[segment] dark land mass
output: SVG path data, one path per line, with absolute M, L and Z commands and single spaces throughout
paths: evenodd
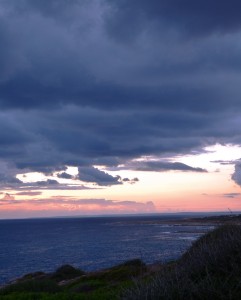
M 224 215 L 220 215 L 196 217 L 181 217 L 177 219 L 175 218 L 158 219 L 152 220 L 141 220 L 139 221 L 134 219 L 129 221 L 130 224 L 134 223 L 136 224 L 140 223 L 141 224 L 167 224 L 179 226 L 182 225 L 189 226 L 187 225 L 194 226 L 194 225 L 201 226 L 213 226 L 228 223 L 233 223 L 231 222 L 237 223 L 241 223 L 241 214 L 235 214 L 231 213 L 233 214 Z
M 233 223 L 238 224 L 236 223 L 241 223 L 241 214 L 231 214 L 227 215 L 222 215 L 212 216 L 193 218 L 184 218 L 178 221 L 179 224 L 183 224 L 188 225 L 188 224 L 193 225 L 218 225 L 222 224 Z M 173 220 L 168 223 L 178 223 Z
M 135 259 L 108 269 L 87 273 L 68 265 L 64 265 L 52 273 L 39 272 L 28 274 L 1 288 L 0 293 L 0 299 L 5 300 L 31 300 L 35 299 L 46 300 L 64 299 L 109 300 L 122 299 L 131 300 L 184 299 L 182 300 L 203 299 L 241 299 L 241 286 L 240 282 L 241 274 L 241 215 L 232 215 L 213 216 L 178 220 L 179 224 L 194 224 L 215 225 L 215 229 L 200 237 L 178 260 L 162 264 L 145 265 L 140 259 Z M 164 223 L 172 223 L 165 219 Z

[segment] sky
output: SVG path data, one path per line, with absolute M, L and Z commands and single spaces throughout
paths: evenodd
M 188 211 L 241 211 L 241 2 L 236 0 L 225 1 L 161 0 L 44 0 L 40 1 L 24 0 L 0 0 L 0 218 L 20 218 L 37 217 L 179 212 Z

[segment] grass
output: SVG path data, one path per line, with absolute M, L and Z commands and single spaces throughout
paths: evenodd
M 241 229 L 240 225 L 230 224 L 221 226 L 198 239 L 186 253 L 177 261 L 171 264 L 164 266 L 161 271 L 146 282 L 142 280 L 136 282 L 135 287 L 125 290 L 122 294 L 121 299 L 129 300 L 142 299 L 149 300 L 161 299 L 170 300 L 202 300 L 217 299 L 224 300 L 228 299 L 232 300 L 241 299 Z
M 40 272 L 25 275 L 16 283 L 8 286 L 0 290 L 0 300 L 17 300 L 21 299 L 34 300 L 66 300 L 110 300 L 118 299 L 122 290 L 130 287 L 133 283 L 132 279 L 135 277 L 140 276 L 145 269 L 145 265 L 140 259 L 134 259 L 126 262 L 115 267 L 100 271 L 86 274 L 81 270 L 65 265 L 61 267 L 51 274 L 47 274 Z

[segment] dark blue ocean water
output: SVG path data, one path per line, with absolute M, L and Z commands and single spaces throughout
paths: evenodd
M 141 216 L 137 217 L 109 217 L 87 218 L 63 218 L 41 219 L 15 220 L 0 220 L 0 285 L 28 273 L 38 271 L 50 272 L 53 271 L 62 264 L 70 264 L 88 271 L 109 267 L 133 258 L 140 258 L 147 263 L 152 263 L 158 261 L 165 261 L 177 258 L 190 246 L 192 242 L 205 232 L 210 229 L 210 226 L 205 226 L 181 225 L 177 223 L 181 216 Z M 170 223 L 169 219 L 175 219 L 176 224 Z M 160 220 L 165 220 L 165 223 L 159 224 Z

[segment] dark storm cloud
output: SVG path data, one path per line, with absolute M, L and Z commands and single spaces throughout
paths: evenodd
M 238 161 L 235 165 L 234 173 L 233 173 L 231 177 L 234 182 L 238 185 L 241 186 L 241 163 L 239 162 Z
M 18 192 L 13 195 L 22 196 L 38 196 L 42 194 L 42 192 L 27 191 L 22 191 L 24 192 Z
M 226 32 L 241 28 L 240 15 L 241 5 L 239 1 L 233 0 L 228 2 L 224 1 L 209 1 L 205 0 L 201 2 L 194 2 L 190 0 L 181 1 L 175 0 L 170 1 L 166 0 L 159 1 L 155 0 L 146 1 L 144 0 L 134 0 L 130 1 L 126 0 L 86 1 L 71 0 L 71 1 L 62 0 L 58 1 L 54 0 L 49 1 L 45 0 L 40 2 L 34 2 L 30 0 L 20 0 L 15 2 L 15 7 L 20 11 L 34 12 L 53 19 L 64 22 L 68 24 L 75 10 L 79 11 L 88 8 L 96 9 L 96 5 L 99 9 L 101 5 L 108 4 L 109 13 L 115 21 L 115 24 L 111 18 L 110 27 L 119 30 L 114 34 L 118 35 L 122 30 L 126 30 L 132 31 L 136 30 L 148 22 L 160 23 L 161 25 L 179 27 L 179 30 L 184 30 L 198 34 L 216 31 L 219 32 Z
M 65 1 L 67 0 L 50 0 L 52 1 L 44 0 L 40 1 L 42 2 L 37 2 L 29 0 L 20 0 L 15 4 L 17 9 L 23 12 L 36 12 L 46 16 L 51 17 L 58 19 L 61 19 L 68 15 L 69 10 L 71 11 L 74 5 L 74 7 L 82 4 L 83 6 L 86 1 L 84 0 L 80 1 L 72 0 Z
M 80 181 L 96 183 L 101 186 L 105 186 L 122 184 L 120 176 L 112 176 L 109 174 L 94 167 L 79 167 L 78 170 L 78 179 L 82 180 Z
M 202 14 L 209 13 L 214 21 L 212 5 L 204 4 L 204 11 L 199 13 L 200 5 L 188 1 L 182 4 L 183 10 L 179 9 L 177 2 L 141 1 L 119 1 L 108 3 L 104 1 L 63 1 L 59 3 L 53 0 L 44 5 L 34 4 L 30 1 L 14 1 L 10 4 L 6 1 L 2 3 L 4 13 L 2 20 L 3 25 L 2 39 L 8 37 L 8 43 L 3 43 L 1 49 L 7 69 L 2 73 L 0 105 L 6 108 L 14 107 L 23 108 L 52 108 L 67 103 L 96 107 L 102 109 L 134 109 L 142 107 L 171 109 L 175 107 L 193 110 L 215 110 L 224 107 L 227 102 L 226 95 L 209 84 L 190 84 L 189 79 L 193 79 L 198 73 L 198 82 L 214 72 L 213 82 L 215 83 L 216 71 L 232 69 L 240 70 L 240 51 L 235 47 L 236 39 L 228 38 L 223 38 L 194 43 L 181 41 L 174 36 L 169 36 L 166 44 L 166 33 L 158 41 L 150 34 L 135 45 L 119 45 L 109 40 L 106 35 L 104 23 L 113 10 L 117 15 L 113 15 L 117 23 L 119 14 L 125 15 L 125 11 L 130 11 L 133 18 L 143 11 L 152 18 L 152 13 L 157 15 L 159 20 L 166 16 L 165 9 L 174 11 L 174 15 L 180 15 L 180 20 L 175 17 L 176 28 L 180 28 L 179 23 L 181 19 L 188 20 L 187 15 L 192 18 L 195 10 L 195 20 L 205 20 Z M 119 31 L 126 27 L 128 32 L 134 27 L 130 23 L 120 21 Z M 178 82 L 179 77 L 192 76 L 182 83 Z M 229 4 L 229 8 L 237 12 L 236 6 Z M 203 101 L 203 97 L 211 97 L 212 101 Z M 227 27 L 224 16 L 222 16 L 224 29 Z M 114 36 L 118 37 L 121 33 L 117 31 Z M 125 9 L 117 9 L 120 4 Z M 231 101 L 239 103 L 236 98 Z M 165 23 L 162 30 L 166 30 Z M 110 24 L 108 28 L 115 27 Z
M 52 185 L 56 185 L 60 183 L 56 180 L 48 179 L 47 180 L 41 181 L 37 181 L 36 184 L 40 186 Z
M 17 191 L 21 191 L 30 190 L 34 192 L 32 193 L 36 193 L 33 191 L 46 190 L 50 190 L 48 189 L 57 190 L 62 190 L 67 191 L 76 190 L 74 191 L 88 190 L 97 189 L 97 187 L 95 188 L 88 187 L 84 185 L 80 184 L 70 184 L 72 185 L 67 184 L 63 184 L 55 183 L 49 184 L 47 180 L 45 181 L 39 181 L 35 182 L 27 183 L 18 182 L 14 184 L 11 184 L 7 183 L 1 186 L 2 191 L 3 190 L 8 190 L 9 188 L 13 189 Z
M 47 183 L 47 184 L 42 183 L 44 182 L 40 182 L 40 186 L 38 182 L 35 183 L 31 184 L 23 184 L 20 186 L 15 186 L 14 189 L 19 190 L 23 190 L 25 189 L 30 190 L 28 189 L 35 190 L 50 190 L 48 189 L 56 190 L 60 190 L 69 191 L 74 190 L 76 191 L 87 190 L 98 189 L 96 188 L 92 188 L 82 185 L 78 184 L 74 185 L 60 184 L 53 184 L 51 185 Z
M 17 162 L 19 168 L 32 168 L 43 172 L 46 167 L 50 168 L 50 171 L 59 171 L 56 167 L 56 163 L 60 164 L 59 170 L 64 170 L 65 164 L 74 165 L 87 166 L 91 164 L 112 166 L 123 163 L 123 159 L 136 157 L 142 155 L 149 154 L 174 152 L 175 153 L 185 152 L 192 148 L 197 148 L 216 141 L 213 137 L 215 134 L 220 140 L 225 136 L 231 136 L 230 132 L 235 133 L 232 124 L 224 129 L 221 127 L 223 120 L 223 116 L 217 116 L 213 119 L 208 119 L 206 115 L 181 112 L 160 111 L 160 114 L 152 110 L 144 111 L 140 110 L 136 111 L 100 111 L 96 109 L 73 107 L 65 107 L 65 108 L 49 112 L 41 113 L 32 111 L 30 119 L 26 119 L 25 115 L 18 116 L 23 124 L 35 122 L 35 125 L 31 129 L 35 131 L 39 138 L 40 142 L 28 147 L 27 151 L 28 155 Z M 35 161 L 36 156 L 42 159 Z
M 14 163 L 12 162 L 6 162 L 1 160 L 3 159 L 0 159 L 0 190 L 3 189 L 10 187 L 16 186 L 20 186 L 24 183 L 22 181 L 15 177 L 18 171 L 14 165 Z M 11 159 L 11 156 L 10 157 Z
M 7 185 L 22 184 L 22 181 L 15 177 L 14 175 L 12 176 L 8 174 L 4 174 L 0 173 L 0 185 Z
M 75 177 L 69 174 L 70 173 L 63 172 L 58 174 L 57 175 L 58 178 L 67 179 L 72 179 Z
M 219 33 L 223 33 L 235 31 L 241 28 L 240 13 L 241 9 L 241 5 L 238 0 L 226 1 L 213 1 L 211 2 L 207 0 L 196 2 L 198 1 L 186 0 L 182 1 L 176 0 L 152 0 L 148 1 L 142 0 L 136 0 L 132 1 L 124 0 L 109 0 L 110 5 L 113 5 L 108 22 L 108 29 L 114 37 L 130 38 L 138 32 L 144 30 L 148 23 L 156 25 L 157 24 L 161 27 L 173 28 L 192 36 L 207 35 L 211 34 L 215 32 Z
M 141 161 L 143 162 L 138 162 L 133 164 L 133 166 L 136 170 L 145 171 L 149 171 L 160 172 L 172 170 L 179 171 L 203 172 L 207 172 L 206 170 L 198 167 L 192 167 L 183 163 L 177 162 L 154 161 L 153 161 Z
M 134 184 L 138 182 L 139 180 L 139 179 L 135 177 L 136 178 L 131 179 L 127 178 L 123 178 L 122 181 L 124 184 L 126 182 L 130 184 Z
M 71 179 L 66 170 L 66 166 L 80 167 L 81 180 L 103 185 L 121 184 L 128 181 L 104 172 L 97 167 L 116 168 L 138 158 L 147 156 L 164 157 L 201 152 L 205 146 L 217 143 L 241 143 L 240 133 L 241 123 L 239 113 L 241 108 L 240 93 L 241 50 L 240 41 L 240 3 L 236 1 L 195 2 L 190 0 L 180 1 L 95 0 L 47 1 L 14 0 L 1 2 L 0 35 L 1 46 L 0 51 L 0 163 L 5 162 L 13 165 L 12 169 L 2 172 L 6 178 L 1 182 L 15 180 L 15 174 L 34 171 L 43 173 L 48 176 L 57 173 L 56 178 Z M 172 170 L 203 172 L 203 168 L 195 168 L 178 163 L 150 162 L 138 167 L 157 171 Z M 45 184 L 42 188 L 54 187 L 61 190 L 61 184 Z
M 33 137 L 15 118 L 14 114 L 10 115 L 2 112 L 0 114 L 0 152 L 1 156 L 11 156 L 20 155 L 24 153 L 24 147 L 28 145 L 32 140 L 33 142 Z

